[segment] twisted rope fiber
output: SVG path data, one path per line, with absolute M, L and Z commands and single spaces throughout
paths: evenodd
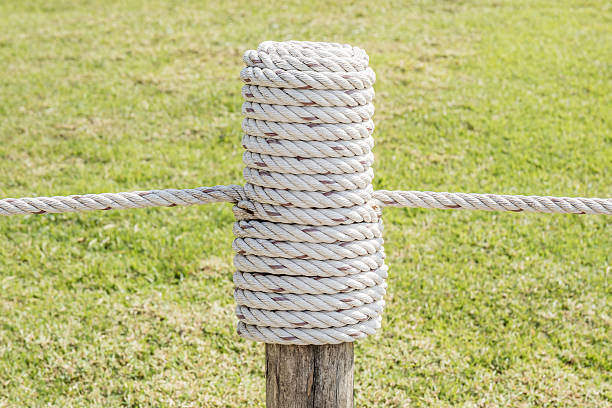
M 172 189 L 111 193 L 29 198 L 9 198 L 0 200 L 0 215 L 4 216 L 32 214 L 61 213 L 134 208 L 183 206 L 221 202 L 238 202 L 245 197 L 243 187 L 236 185 L 225 185 L 210 187 L 200 187 L 192 189 Z
M 173 189 L 62 196 L 0 199 L 0 216 L 78 212 L 101 210 L 199 205 L 224 202 L 236 204 L 246 198 L 245 187 L 237 185 L 222 185 L 211 187 L 199 187 L 191 189 Z M 433 209 L 449 209 L 546 213 L 612 215 L 612 198 L 593 198 L 486 194 L 443 192 L 374 190 L 371 197 L 379 207 L 399 207 Z M 250 152 L 245 152 L 244 161 L 246 165 L 256 165 L 253 160 L 254 155 Z
M 394 191 L 378 190 L 374 192 L 374 197 L 379 201 L 381 206 L 391 207 L 476 210 L 522 212 L 575 214 L 612 215 L 612 198 L 553 197 L 548 196 L 501 195 L 487 194 L 436 192 L 412 191 Z

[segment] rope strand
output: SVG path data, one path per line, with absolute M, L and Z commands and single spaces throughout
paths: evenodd
M 612 198 L 598 198 L 535 196 L 464 193 L 414 191 L 396 191 L 376 190 L 373 195 L 379 201 L 382 207 L 398 207 L 440 209 L 452 209 L 498 211 L 548 213 L 612 215 Z
M 134 208 L 183 206 L 221 202 L 229 202 L 234 203 L 242 199 L 244 195 L 242 186 L 234 185 L 225 185 L 210 187 L 200 187 L 192 189 L 173 189 L 109 193 L 29 198 L 9 198 L 0 200 L 0 215 L 5 216 L 29 214 L 36 214 L 59 213 Z
M 185 206 L 224 202 L 236 204 L 247 196 L 242 185 L 220 185 L 211 187 L 200 187 L 189 189 L 173 189 L 78 195 L 27 198 L 8 198 L 0 200 L 0 216 L 77 212 L 118 209 Z M 435 209 L 449 209 L 522 212 L 573 214 L 612 215 L 612 198 L 599 198 L 505 195 L 450 192 L 406 191 L 374 190 L 373 196 L 379 207 L 397 207 Z

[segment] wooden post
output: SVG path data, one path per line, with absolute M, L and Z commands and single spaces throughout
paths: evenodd
M 353 343 L 340 343 L 342 344 L 315 346 L 301 346 L 266 344 L 266 408 L 353 408 Z

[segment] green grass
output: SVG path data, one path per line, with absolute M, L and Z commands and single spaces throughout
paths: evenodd
M 309 2 L 285 1 L 276 5 L 242 1 L 210 2 L 111 1 L 7 1 L 0 2 L 0 198 L 241 183 L 241 54 L 264 40 L 301 39 L 346 42 L 366 48 L 376 74 L 376 188 L 609 197 L 612 193 L 612 9 L 607 1 L 531 1 Z M 264 405 L 264 346 L 240 339 L 233 330 L 231 206 L 221 204 L 198 207 L 0 218 L 0 407 L 247 407 Z M 356 407 L 612 407 L 612 225 L 610 217 L 481 213 L 431 210 L 387 209 L 385 238 L 390 270 L 388 301 L 381 333 L 356 344 Z

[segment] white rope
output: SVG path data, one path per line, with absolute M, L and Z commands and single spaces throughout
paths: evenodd
M 548 213 L 612 215 L 612 198 L 597 198 L 536 196 L 463 193 L 408 191 L 393 191 L 379 190 L 374 192 L 374 196 L 383 207 L 396 207 L 475 210 Z
M 264 273 L 295 276 L 327 277 L 352 275 L 362 272 L 373 271 L 384 266 L 384 251 L 379 251 L 378 253 L 361 257 L 345 259 L 337 261 L 331 260 L 322 261 L 316 260 L 293 258 L 295 259 L 283 258 L 276 258 L 265 256 L 243 255 L 238 255 L 234 257 L 234 264 L 239 271 L 246 272 Z
M 374 333 L 379 326 L 386 284 L 380 207 L 373 197 L 372 146 L 373 85 L 375 77 L 364 50 L 337 44 L 302 42 L 277 43 L 266 42 L 243 56 L 247 67 L 242 70 L 241 78 L 247 84 L 243 89 L 243 130 L 245 197 L 233 209 L 238 221 L 234 228 L 237 272 L 234 276 L 239 334 L 252 340 L 285 344 L 324 344 L 351 341 Z
M 0 199 L 0 215 L 37 214 L 164 206 L 168 207 L 231 201 L 236 219 L 233 230 L 236 237 L 232 246 L 236 252 L 234 280 L 239 334 L 252 340 L 284 344 L 324 344 L 354 341 L 372 334 L 380 327 L 388 269 L 384 262 L 381 213 L 382 207 L 398 207 L 612 215 L 612 199 L 373 190 L 373 106 L 375 74 L 369 67 L 366 51 L 347 45 L 293 41 L 285 43 L 265 42 L 243 56 L 246 66 L 241 73 L 244 102 L 243 107 L 244 187 L 235 185 L 209 187 L 14 199 Z
M 242 95 L 245 100 L 249 102 L 266 103 L 288 106 L 307 106 L 316 105 L 324 107 L 329 106 L 334 106 L 355 107 L 368 104 L 374 99 L 374 92 L 372 88 L 352 91 L 322 90 L 302 90 L 262 87 L 250 85 L 245 85 L 242 89 Z
M 382 284 L 387 275 L 387 270 L 385 267 L 360 273 L 346 276 L 321 278 L 322 277 L 288 276 L 284 276 L 280 277 L 275 275 L 254 273 L 238 272 L 234 273 L 234 282 L 237 288 L 244 289 L 252 288 L 255 290 L 263 292 L 286 293 L 311 294 L 330 294 L 354 290 Z
M 358 123 L 332 125 L 312 123 L 307 124 L 301 123 L 287 123 L 250 119 L 243 119 L 242 128 L 246 134 L 276 139 L 279 135 L 283 135 L 282 140 L 348 140 L 368 138 L 372 133 L 374 129 L 374 125 L 371 120 Z
M 78 212 L 97 210 L 126 209 L 131 208 L 164 207 L 184 206 L 222 202 L 236 202 L 246 197 L 242 186 L 234 185 L 223 185 L 225 186 L 204 187 L 177 190 L 175 189 L 93 194 L 29 198 L 8 198 L 0 200 L 0 215 L 5 216 L 28 214 L 36 214 Z
M 236 204 L 249 195 L 264 200 L 267 195 L 257 194 L 255 186 L 222 185 L 211 187 L 199 187 L 191 189 L 173 189 L 45 197 L 0 199 L 0 216 L 76 212 L 119 209 L 185 206 L 224 202 Z M 497 211 L 572 214 L 612 215 L 612 198 L 599 198 L 505 195 L 442 192 L 374 190 L 372 196 L 378 207 L 399 207 L 433 209 L 451 209 Z M 252 160 L 253 154 L 245 151 L 245 165 L 260 166 Z M 292 192 L 282 191 L 278 194 L 287 194 L 287 197 L 295 197 Z M 331 205 L 339 197 L 325 202 Z M 287 170 L 300 174 L 294 167 Z M 303 174 L 309 174 L 306 169 Z M 276 157 L 275 159 L 288 159 Z

